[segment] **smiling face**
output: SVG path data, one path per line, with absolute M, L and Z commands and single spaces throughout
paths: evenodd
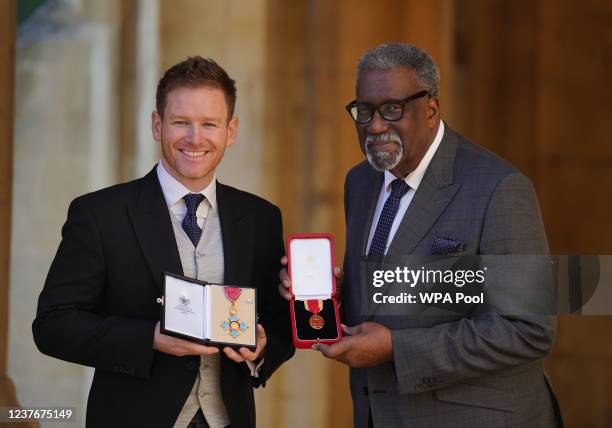
M 221 89 L 211 86 L 203 86 L 191 87 L 181 86 L 169 91 L 162 117 L 156 111 L 152 113 L 152 128 L 154 139 L 161 143 L 163 163 L 167 171 L 176 179 L 192 191 L 197 192 L 208 186 L 212 180 L 216 168 L 222 159 L 225 149 L 235 143 L 238 121 L 236 117 L 228 119 L 228 108 L 224 93 Z
M 403 117 L 397 121 L 386 121 L 377 111 L 370 122 L 366 124 L 355 123 L 362 150 L 374 168 L 378 170 L 389 170 L 397 177 L 404 177 L 416 168 L 434 139 L 439 123 L 439 106 L 437 97 L 423 97 L 405 105 Z M 396 67 L 386 70 L 367 70 L 362 73 L 357 87 L 356 102 L 377 105 L 387 102 L 403 100 L 423 90 L 423 86 L 419 83 L 416 74 L 412 69 L 405 67 Z

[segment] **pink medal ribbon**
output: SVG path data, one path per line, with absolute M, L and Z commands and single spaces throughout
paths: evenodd
M 231 304 L 235 304 L 235 301 L 240 297 L 242 290 L 241 288 L 233 287 L 224 287 L 224 292 L 229 301 L 233 303 Z

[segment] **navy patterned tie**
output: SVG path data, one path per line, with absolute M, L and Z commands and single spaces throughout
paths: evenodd
M 205 198 L 205 196 L 201 194 L 195 194 L 191 193 L 183 197 L 187 208 L 187 212 L 182 222 L 182 227 L 194 246 L 197 247 L 199 241 L 202 233 L 202 231 L 197 223 L 196 211 L 199 205 Z
M 398 210 L 401 198 L 403 197 L 410 188 L 403 179 L 395 179 L 391 184 L 392 187 L 391 192 L 384 204 L 383 209 L 380 215 L 370 247 L 368 256 L 382 257 L 385 253 L 385 250 L 391 227 Z

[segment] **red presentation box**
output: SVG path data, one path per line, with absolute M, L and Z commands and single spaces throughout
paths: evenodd
M 294 344 L 296 348 L 307 349 L 317 343 L 330 344 L 339 341 L 342 337 L 338 306 L 335 296 L 336 290 L 336 281 L 333 273 L 334 261 L 334 246 L 332 234 L 294 234 L 287 237 L 288 271 L 292 285 L 291 291 L 292 295 L 290 306 Z

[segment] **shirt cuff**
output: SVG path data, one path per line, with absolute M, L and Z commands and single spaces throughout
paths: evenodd
M 252 378 L 253 377 L 258 378 L 259 376 L 259 371 L 264 361 L 264 359 L 262 359 L 256 364 L 250 361 L 245 361 L 250 370 Z

